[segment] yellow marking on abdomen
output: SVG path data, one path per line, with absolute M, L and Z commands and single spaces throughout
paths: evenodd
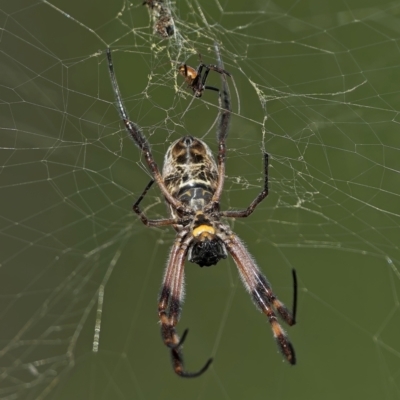
M 205 233 L 208 233 L 213 235 L 215 234 L 215 230 L 212 226 L 208 225 L 200 225 L 200 226 L 194 229 L 193 232 L 193 236 L 197 237 Z

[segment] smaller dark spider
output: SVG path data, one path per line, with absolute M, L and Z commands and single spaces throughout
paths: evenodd
M 188 64 L 183 64 L 178 68 L 178 72 L 183 76 L 188 85 L 192 90 L 195 97 L 200 98 L 206 89 L 215 91 L 220 92 L 218 88 L 211 86 L 206 85 L 207 78 L 210 71 L 213 71 L 232 77 L 230 73 L 216 65 L 211 64 L 207 65 L 201 62 L 196 69 L 187 65 Z M 202 76 L 203 69 L 205 69 L 204 73 Z

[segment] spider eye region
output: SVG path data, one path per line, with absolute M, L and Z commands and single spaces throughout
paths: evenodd
M 217 264 L 220 259 L 225 259 L 227 256 L 227 252 L 224 244 L 215 234 L 215 229 L 210 225 L 200 225 L 192 231 L 193 235 L 195 239 L 189 249 L 188 256 L 189 261 L 197 264 L 201 267 L 206 266 L 211 266 Z

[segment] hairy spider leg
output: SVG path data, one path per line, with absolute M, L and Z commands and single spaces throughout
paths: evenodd
M 185 371 L 182 352 L 182 345 L 189 331 L 187 329 L 180 340 L 175 328 L 180 318 L 184 291 L 184 265 L 188 247 L 193 239 L 193 237 L 189 236 L 185 238 L 186 233 L 184 230 L 177 238 L 171 250 L 170 256 L 165 273 L 159 300 L 158 312 L 161 324 L 161 334 L 165 345 L 171 349 L 171 354 L 172 362 L 175 373 L 182 377 L 190 378 L 199 376 L 205 372 L 213 361 L 211 357 L 199 371 L 193 373 Z

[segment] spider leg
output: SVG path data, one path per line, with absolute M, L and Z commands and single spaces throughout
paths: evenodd
M 165 273 L 159 300 L 158 311 L 161 324 L 161 334 L 165 345 L 170 348 L 173 367 L 176 374 L 180 376 L 189 378 L 199 376 L 207 370 L 212 361 L 211 357 L 199 371 L 192 373 L 185 371 L 184 367 L 182 351 L 182 345 L 187 336 L 188 330 L 185 330 L 181 339 L 179 339 L 175 328 L 179 320 L 180 316 L 184 290 L 184 265 L 188 247 L 192 240 L 192 237 L 185 238 L 187 231 L 183 230 L 179 234 L 171 250 L 169 259 Z
M 265 276 L 261 272 L 239 238 L 234 234 L 232 234 L 224 240 L 226 246 L 233 258 L 238 268 L 242 280 L 246 288 L 251 295 L 255 304 L 267 317 L 280 350 L 290 364 L 294 365 L 296 362 L 295 351 L 285 332 L 279 323 L 273 309 L 277 310 L 281 317 L 290 325 L 295 325 L 295 318 L 282 302 L 278 300 Z M 295 298 L 294 303 L 295 310 L 297 302 Z M 294 295 L 297 296 L 297 288 Z
M 197 72 L 197 76 L 201 76 L 202 70 L 203 68 L 207 68 L 207 67 L 204 63 L 200 63 L 196 70 Z
M 264 185 L 263 189 L 252 202 L 247 209 L 243 210 L 237 210 L 225 211 L 221 212 L 222 216 L 230 218 L 242 218 L 247 217 L 252 214 L 255 209 L 268 195 L 268 162 L 269 156 L 265 151 L 264 154 Z
M 211 202 L 210 203 L 210 207 L 219 209 L 219 201 L 221 196 L 224 183 L 225 173 L 226 149 L 226 140 L 229 129 L 229 125 L 231 116 L 231 108 L 229 90 L 225 74 L 221 74 L 222 88 L 222 96 L 219 96 L 220 114 L 217 132 L 218 148 L 218 179 L 215 191 Z M 223 66 L 217 43 L 215 43 L 215 49 L 221 70 Z
M 207 90 L 211 90 L 219 92 L 221 91 L 217 88 L 212 86 L 206 86 L 208 85 L 204 86 L 204 89 Z
M 221 74 L 224 74 L 230 77 L 232 77 L 232 75 L 227 71 L 222 68 L 221 68 L 216 65 L 210 64 L 206 66 L 207 68 L 208 69 L 217 72 Z
M 236 95 L 236 96 L 238 103 L 238 113 L 240 116 L 240 99 L 238 90 L 234 79 L 231 73 L 215 65 L 210 64 L 210 65 L 207 66 L 210 70 L 226 75 L 230 77 L 232 81 Z M 219 60 L 220 62 L 220 58 L 219 56 Z
M 296 322 L 297 308 L 297 277 L 296 270 L 294 269 L 292 269 L 293 287 L 293 299 L 292 312 L 293 324 L 297 323 Z
M 229 76 L 231 79 L 236 93 L 236 97 L 238 102 L 238 113 L 240 116 L 240 99 L 237 87 L 234 79 L 231 73 L 230 73 L 222 68 L 221 68 L 216 65 L 209 64 L 209 65 L 205 66 L 210 70 Z M 219 62 L 221 62 L 220 56 L 218 51 L 217 49 L 217 54 Z M 205 89 L 210 89 L 209 87 L 205 87 Z M 202 83 L 205 84 L 205 81 Z M 218 49 L 218 47 L 215 48 Z
M 203 91 L 205 86 L 205 83 L 209 74 L 210 70 L 211 69 L 207 66 L 203 64 L 201 64 L 203 68 L 204 67 L 206 69 L 201 81 L 201 91 Z
M 221 74 L 224 74 L 230 77 L 232 77 L 230 73 L 221 68 L 219 68 L 215 65 L 209 65 L 201 64 L 206 70 L 202 78 L 201 85 L 199 89 L 199 92 L 203 92 L 204 90 L 209 89 L 220 92 L 218 91 L 220 90 L 216 88 L 211 86 L 206 86 L 205 84 L 210 71 L 212 70 Z
M 180 201 L 176 199 L 170 194 L 163 181 L 162 176 L 151 152 L 150 146 L 147 140 L 143 134 L 139 126 L 130 120 L 128 115 L 124 107 L 119 87 L 116 78 L 112 61 L 111 50 L 109 47 L 107 51 L 108 66 L 113 89 L 115 96 L 118 110 L 123 121 L 127 131 L 135 143 L 141 150 L 145 158 L 149 168 L 154 178 L 168 203 L 178 210 L 182 212 L 186 210 L 186 208 Z
M 140 218 L 143 224 L 147 226 L 158 227 L 171 225 L 180 223 L 179 222 L 179 221 L 175 219 L 170 218 L 166 219 L 158 219 L 156 220 L 152 219 L 148 219 L 144 213 L 140 208 L 139 206 L 141 202 L 155 181 L 152 179 L 147 185 L 141 195 L 133 205 L 133 210 Z

